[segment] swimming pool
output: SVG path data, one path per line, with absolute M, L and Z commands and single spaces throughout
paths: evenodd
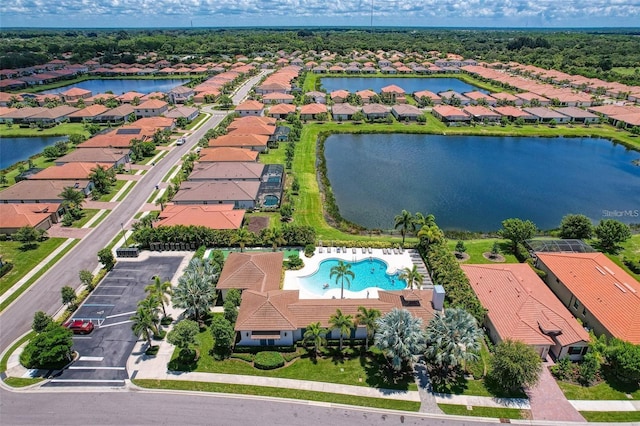
M 274 195 L 266 195 L 264 198 L 263 206 L 269 207 L 276 206 L 278 205 L 279 201 L 278 197 Z
M 345 282 L 345 291 L 358 292 L 370 288 L 377 288 L 383 290 L 403 290 L 406 286 L 406 281 L 399 279 L 397 274 L 387 274 L 387 263 L 377 258 L 370 258 L 354 262 L 345 262 L 351 265 L 351 270 L 356 275 L 351 280 L 350 288 Z M 335 277 L 330 278 L 330 269 L 338 264 L 338 259 L 328 259 L 320 262 L 317 271 L 310 275 L 299 278 L 299 284 L 301 288 L 316 295 L 322 295 L 329 290 L 341 289 L 340 282 L 336 284 Z

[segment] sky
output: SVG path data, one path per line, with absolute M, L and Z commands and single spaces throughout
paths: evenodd
M 553 28 L 572 27 L 577 28 L 600 27 L 640 27 L 640 0 L 383 0 L 149 0 L 5 0 L 0 3 L 0 28 L 12 27 L 113 28 L 157 27 L 235 27 L 258 26 L 276 27 L 347 26 L 385 26 L 420 27 L 549 27 Z

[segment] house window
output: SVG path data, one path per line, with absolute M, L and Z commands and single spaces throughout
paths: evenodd
M 579 305 L 579 303 L 577 299 L 575 299 L 573 304 L 573 308 L 577 310 Z
M 588 349 L 588 346 L 586 346 L 582 348 L 581 355 L 585 355 L 588 351 L 589 347 Z
M 583 347 L 569 347 L 568 352 L 569 355 L 578 355 L 582 354 Z
M 586 316 L 587 311 L 585 307 L 584 309 L 583 307 L 582 314 L 583 317 Z

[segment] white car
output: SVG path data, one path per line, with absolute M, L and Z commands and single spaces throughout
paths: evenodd
M 185 143 L 185 139 L 184 138 L 180 138 L 176 141 L 176 145 L 178 145 L 179 146 L 184 144 Z

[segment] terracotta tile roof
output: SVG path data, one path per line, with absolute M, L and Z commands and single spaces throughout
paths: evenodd
M 599 321 L 613 336 L 640 345 L 640 283 L 601 253 L 537 253 L 538 258 L 564 285 Z
M 117 97 L 121 102 L 130 102 L 132 101 L 136 98 L 140 99 L 145 95 L 142 93 L 132 91 L 125 93 Z
M 237 118 L 232 121 L 228 127 L 229 129 L 234 128 L 240 128 L 244 126 L 265 125 L 272 126 L 276 125 L 277 120 L 273 118 L 261 116 L 260 117 L 256 116 L 247 116 L 243 117 Z
M 415 92 L 413 94 L 416 99 L 420 99 L 422 97 L 431 98 L 429 99 L 436 100 L 441 100 L 440 96 L 430 91 L 426 90 L 423 90 Z
M 484 99 L 488 101 L 492 100 L 496 100 L 490 95 L 479 91 L 472 91 L 470 92 L 465 92 L 463 95 L 470 99 L 477 101 Z
M 209 142 L 209 147 L 249 147 L 258 146 L 256 147 L 266 146 L 269 138 L 267 135 L 245 134 L 234 133 L 221 136 L 215 139 L 211 139 Z
M 500 117 L 500 114 L 493 111 L 483 106 L 476 106 L 470 105 L 463 108 L 463 111 L 473 116 L 478 118 L 489 117 Z
M 282 267 L 284 259 L 284 252 L 272 252 L 244 253 L 234 252 L 229 254 L 222 271 L 216 288 L 221 289 L 230 289 L 232 288 L 262 292 L 266 292 L 279 289 L 282 276 Z
M 86 180 L 92 172 L 92 170 L 98 166 L 101 166 L 109 170 L 114 164 L 101 163 L 73 162 L 75 163 L 68 163 L 58 166 L 49 167 L 29 177 L 29 179 L 62 180 L 77 180 L 79 179 Z
M 77 182 L 79 189 L 86 188 L 89 183 L 89 180 L 79 180 L 75 181 L 63 180 L 25 180 L 19 182 L 0 192 L 0 201 L 30 200 L 37 201 L 45 201 L 50 200 L 63 201 L 59 194 L 67 187 L 74 187 Z
M 501 93 L 493 93 L 492 96 L 493 98 L 510 102 L 515 102 L 519 100 L 520 99 L 511 94 L 507 93 L 499 92 Z
M 279 290 L 267 292 L 259 292 L 251 290 L 244 290 L 242 296 L 241 307 L 239 311 L 235 326 L 235 330 L 268 331 L 291 330 L 297 329 L 296 320 L 295 316 L 288 308 L 288 306 L 298 300 L 298 291 L 283 291 Z
M 396 85 L 390 85 L 382 88 L 381 89 L 381 93 L 386 93 L 405 94 L 405 90 L 400 87 Z
M 249 124 L 247 125 L 240 125 L 240 126 L 232 124 L 228 127 L 228 134 L 248 134 L 263 135 L 272 136 L 276 130 L 276 126 L 271 126 L 262 124 L 254 125 Z
M 337 90 L 330 93 L 330 95 L 331 99 L 339 98 L 346 99 L 349 95 L 350 94 L 349 91 L 345 90 Z
M 264 105 L 260 102 L 253 100 L 248 100 L 244 102 L 243 102 L 237 106 L 236 106 L 235 110 L 238 111 L 259 111 L 264 109 Z
M 375 104 L 369 104 L 363 105 L 362 110 L 363 114 L 388 114 L 390 109 L 390 108 L 384 105 L 373 103 Z
M 200 155 L 199 162 L 244 162 L 249 161 L 256 162 L 258 157 L 258 152 L 243 148 L 223 147 L 217 148 L 205 148 L 201 150 Z
M 504 116 L 519 117 L 528 118 L 532 119 L 536 117 L 514 106 L 502 106 L 500 107 L 493 107 L 494 111 Z
M 313 115 L 323 113 L 327 113 L 327 109 L 326 105 L 322 104 L 314 103 L 313 103 L 301 106 L 300 110 L 300 114 L 303 115 Z
M 179 190 L 172 200 L 184 204 L 197 204 L 203 202 L 224 202 L 256 200 L 260 184 L 258 181 L 186 181 L 181 184 Z
M 26 226 L 31 226 L 35 227 L 48 218 L 59 209 L 60 204 L 44 203 L 26 204 L 0 204 L 0 228 L 18 228 Z
M 208 179 L 229 180 L 241 180 L 245 179 L 258 180 L 261 178 L 265 165 L 257 162 L 208 162 L 204 163 L 196 163 L 188 180 L 204 180 Z
M 292 104 L 286 104 L 282 103 L 284 104 L 278 104 L 270 107 L 268 113 L 268 114 L 273 115 L 280 115 L 294 113 L 296 112 L 296 106 Z
M 108 148 L 87 148 L 81 147 L 82 143 L 77 150 L 73 151 L 66 155 L 55 160 L 55 163 L 84 162 L 96 162 L 115 163 L 130 153 L 128 149 Z
M 466 112 L 459 108 L 454 107 L 449 105 L 438 105 L 433 107 L 432 111 L 441 116 L 446 118 L 453 117 L 467 117 L 469 116 Z
M 576 107 L 564 107 L 562 108 L 556 108 L 556 112 L 557 111 L 564 115 L 574 118 L 586 118 L 595 119 L 599 117 L 594 114 L 580 108 Z
M 143 117 L 131 123 L 130 126 L 134 127 L 147 128 L 152 128 L 153 130 L 162 129 L 171 129 L 176 121 L 172 118 L 168 117 Z
M 87 95 L 91 96 L 91 91 L 77 87 L 76 87 L 65 91 L 61 93 L 63 96 L 68 97 L 83 97 Z
M 227 204 L 221 205 L 168 205 L 159 215 L 159 221 L 154 223 L 154 227 L 179 225 L 190 226 L 204 226 L 213 229 L 237 229 L 241 227 L 245 212 L 244 210 L 233 209 L 233 205 Z
M 292 100 L 296 98 L 292 95 L 284 93 L 280 93 L 274 92 L 273 93 L 269 93 L 262 96 L 263 100 L 267 101 L 274 100 Z
M 102 105 L 98 104 L 93 104 L 68 115 L 68 117 L 73 118 L 78 117 L 82 118 L 89 117 L 94 117 L 102 114 L 108 110 L 108 108 Z
M 168 103 L 164 101 L 157 99 L 151 99 L 141 103 L 137 106 L 134 106 L 134 110 L 151 109 L 160 109 L 168 107 Z
M 540 118 L 547 119 L 566 119 L 567 116 L 557 111 L 548 108 L 542 107 L 532 107 L 528 108 L 523 108 L 523 111 Z
M 559 332 L 555 339 L 564 347 L 579 342 L 589 342 L 589 336 L 562 303 L 536 274 L 528 264 L 476 265 L 461 265 L 481 303 L 488 311 L 487 316 L 502 339 L 520 340 L 529 345 L 555 345 L 554 338 L 549 334 Z

